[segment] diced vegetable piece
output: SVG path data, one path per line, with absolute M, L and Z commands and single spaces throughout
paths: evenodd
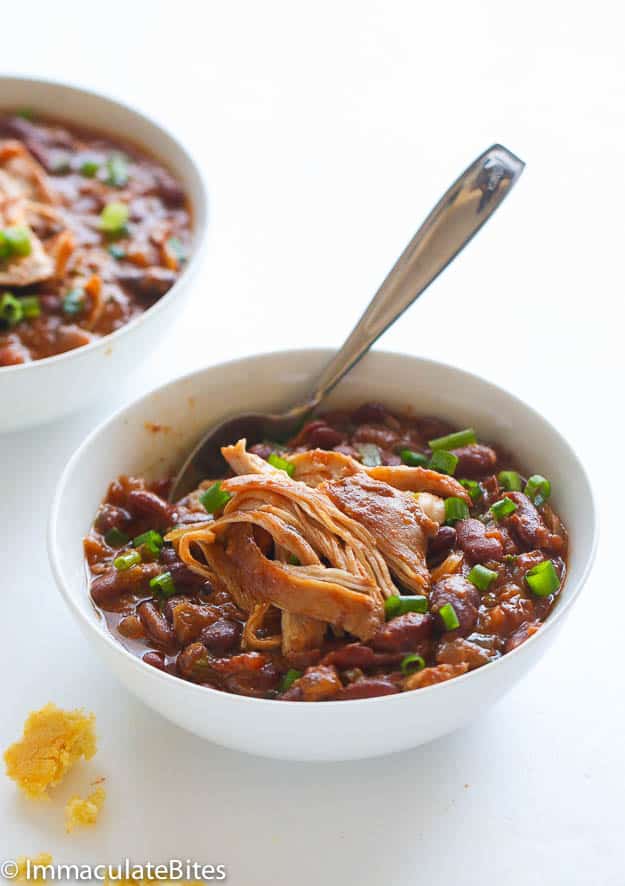
M 560 586 L 560 580 L 552 560 L 546 560 L 529 569 L 525 575 L 525 579 L 528 586 L 535 595 L 545 597 L 557 591 Z
M 124 571 L 141 562 L 141 556 L 139 552 L 135 550 L 131 551 L 128 551 L 121 554 L 116 557 L 113 562 L 114 567 L 119 571 Z
M 123 260 L 126 256 L 126 251 L 124 247 L 118 244 L 114 243 L 108 246 L 108 251 L 111 256 L 118 260 Z
M 272 453 L 268 459 L 268 463 L 277 469 L 286 472 L 290 478 L 292 477 L 295 471 L 295 465 L 291 462 L 275 453 Z
M 100 215 L 99 227 L 105 233 L 109 235 L 119 235 L 125 230 L 129 215 L 128 205 L 115 201 L 107 204 L 103 209 Z
M 439 449 L 434 451 L 430 460 L 429 467 L 434 470 L 449 475 L 454 475 L 458 462 L 458 458 L 454 453 L 441 449 Z
M 427 456 L 421 453 L 406 449 L 400 451 L 400 456 L 404 464 L 415 467 L 423 467 L 427 466 L 428 462 Z
M 122 188 L 127 184 L 129 176 L 127 160 L 123 154 L 119 153 L 114 153 L 108 159 L 106 163 L 107 174 L 106 183 L 113 187 Z
M 529 477 L 525 487 L 524 493 L 533 503 L 536 507 L 540 507 L 549 497 L 551 493 L 551 482 L 541 475 L 536 474 Z
M 500 521 L 506 517 L 509 516 L 517 510 L 517 506 L 511 499 L 504 497 L 491 505 L 491 511 L 496 520 Z
M 445 603 L 440 609 L 438 613 L 442 620 L 446 630 L 451 631 L 457 629 L 460 625 L 460 623 L 454 608 L 451 603 Z
M 199 500 L 208 513 L 213 514 L 223 509 L 232 496 L 221 488 L 221 482 L 217 481 L 207 489 L 199 496 Z
M 22 306 L 19 299 L 15 298 L 13 294 L 9 292 L 4 292 L 0 297 L 0 325 L 12 327 L 21 321 L 23 317 L 23 313 Z
M 486 591 L 497 577 L 497 572 L 486 567 L 481 564 L 476 564 L 471 570 L 468 575 L 468 580 L 481 591 Z
M 462 486 L 466 489 L 473 503 L 479 501 L 483 496 L 483 491 L 481 485 L 477 481 L 466 479 L 462 479 L 460 482 Z
M 428 444 L 432 450 L 449 450 L 466 446 L 477 442 L 476 432 L 471 428 L 467 428 L 429 441 Z
M 97 173 L 100 167 L 100 163 L 96 160 L 91 158 L 87 158 L 81 163 L 80 168 L 80 173 L 85 177 L 89 178 L 93 178 Z
M 402 673 L 407 674 L 414 673 L 424 669 L 426 665 L 425 661 L 421 655 L 414 653 L 405 656 L 402 660 L 400 666 Z
M 24 257 L 30 255 L 32 246 L 30 232 L 28 228 L 21 226 L 16 226 L 3 229 L 4 239 L 9 251 L 9 257 Z
M 521 478 L 518 472 L 514 471 L 501 471 L 498 475 L 498 481 L 500 486 L 507 491 L 520 491 L 522 487 Z
M 424 613 L 428 611 L 428 601 L 427 597 L 419 595 L 407 596 L 398 596 L 394 595 L 387 598 L 384 603 L 386 621 L 397 616 L 412 612 Z
M 144 545 L 153 556 L 157 556 L 163 546 L 164 542 L 162 536 L 157 532 L 153 530 L 148 530 L 133 539 L 133 545 L 136 549 Z
M 459 498 L 451 496 L 445 499 L 445 521 L 448 525 L 452 525 L 459 520 L 465 519 L 469 517 L 469 508 L 465 501 Z
M 118 548 L 128 543 L 128 536 L 116 527 L 112 527 L 105 535 L 105 543 L 111 547 Z
M 84 290 L 80 288 L 76 288 L 69 291 L 63 298 L 62 307 L 63 313 L 70 317 L 78 316 L 85 308 L 86 299 Z
M 23 318 L 28 320 L 35 319 L 41 315 L 41 308 L 39 298 L 36 296 L 24 296 L 20 298 L 20 303 L 22 308 Z
M 172 597 L 176 592 L 175 585 L 172 576 L 170 572 L 164 572 L 150 580 L 149 584 L 150 588 L 165 597 Z
M 302 676 L 302 672 L 291 667 L 283 677 L 280 686 L 280 690 L 284 692 L 289 689 L 292 684 L 298 679 Z
M 382 458 L 380 450 L 377 445 L 370 443 L 357 444 L 357 448 L 361 455 L 363 465 L 370 467 L 374 467 L 382 465 Z

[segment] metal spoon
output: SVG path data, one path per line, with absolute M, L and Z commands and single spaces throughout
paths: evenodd
M 305 419 L 346 374 L 364 355 L 378 338 L 417 298 L 473 237 L 504 199 L 522 172 L 525 163 L 501 145 L 493 145 L 468 167 L 443 196 L 414 236 L 384 281 L 346 341 L 316 381 L 308 398 L 282 414 L 246 413 L 227 418 L 212 426 L 189 456 L 174 483 L 169 498 L 174 502 L 196 487 L 202 479 L 218 476 L 223 472 L 224 464 L 219 448 L 245 436 L 249 446 L 262 440 L 284 440 L 293 434 Z

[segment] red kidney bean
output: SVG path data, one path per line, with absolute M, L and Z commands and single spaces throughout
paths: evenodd
M 167 545 L 161 550 L 160 558 L 160 562 L 166 565 L 176 586 L 200 586 L 206 583 L 206 578 L 195 573 L 186 566 L 179 558 L 174 548 Z
M 363 443 L 370 443 L 376 445 L 382 449 L 393 450 L 399 439 L 399 435 L 394 431 L 384 426 L 362 425 L 354 432 L 352 439 L 354 444 Z
M 465 478 L 478 478 L 493 473 L 497 462 L 497 453 L 491 448 L 481 444 L 473 444 L 452 450 L 458 459 L 455 476 Z
M 430 638 L 433 627 L 433 619 L 429 613 L 409 612 L 403 615 L 398 616 L 385 623 L 376 633 L 370 641 L 370 645 L 377 651 L 389 652 L 412 651 L 416 645 Z
M 130 592 L 138 593 L 147 588 L 149 580 L 159 574 L 161 568 L 155 563 L 144 563 L 123 571 L 118 571 L 113 567 L 95 579 L 91 585 L 91 597 L 97 605 L 104 609 L 109 605 L 117 601 L 122 594 Z
M 448 526 L 441 526 L 435 536 L 431 537 L 428 542 L 428 556 L 441 556 L 448 553 L 454 546 L 456 542 L 456 531 L 454 527 Z
M 352 643 L 331 651 L 323 658 L 322 663 L 335 665 L 341 671 L 353 668 L 360 668 L 377 667 L 400 662 L 403 657 L 403 653 L 384 653 L 376 652 L 368 646 L 358 643 Z
M 152 601 L 146 601 L 137 606 L 137 614 L 148 635 L 157 643 L 161 645 L 168 650 L 173 650 L 177 648 L 176 638 L 173 629 L 169 624 L 165 616 Z
M 127 527 L 131 521 L 131 515 L 123 508 L 108 504 L 103 504 L 99 510 L 95 520 L 94 525 L 98 532 L 105 534 L 110 530 L 115 527 L 121 530 Z
M 166 669 L 165 659 L 162 653 L 154 651 L 149 651 L 142 656 L 142 660 L 146 663 L 160 670 L 165 671 Z
M 397 693 L 401 690 L 391 680 L 380 677 L 365 677 L 347 685 L 341 689 L 338 695 L 338 700 L 361 699 L 388 695 Z
M 522 545 L 539 548 L 558 554 L 563 552 L 564 542 L 561 536 L 556 535 L 550 532 L 537 509 L 527 496 L 520 492 L 510 492 L 505 495 L 517 505 L 517 510 L 506 519 L 505 523 Z
M 466 639 L 459 637 L 452 640 L 442 640 L 439 645 L 436 655 L 436 660 L 437 664 L 447 664 L 454 665 L 466 663 L 469 669 L 477 668 L 490 661 L 492 656 L 487 650 L 477 644 L 473 643 Z
M 331 450 L 345 442 L 347 438 L 346 434 L 325 424 L 321 424 L 309 431 L 307 438 L 308 445 L 312 448 L 317 448 Z
M 141 490 L 133 489 L 128 493 L 127 500 L 127 507 L 132 513 L 143 517 L 150 518 L 154 521 L 156 527 L 165 528 L 169 526 L 173 519 L 174 508 L 156 494 L 148 490 Z
M 212 662 L 206 649 L 202 643 L 197 642 L 189 645 L 182 650 L 177 658 L 177 668 L 180 674 L 185 678 L 194 682 L 210 682 L 215 675 L 212 666 Z
M 317 701 L 330 700 L 337 697 L 342 689 L 342 685 L 334 666 L 318 665 L 308 669 L 281 697 L 286 700 Z
M 376 402 L 370 402 L 361 405 L 353 414 L 352 419 L 355 425 L 366 424 L 383 424 L 389 414 L 388 410 L 383 404 Z
M 457 543 L 464 553 L 470 563 L 482 563 L 488 560 L 501 560 L 503 556 L 503 544 L 498 538 L 486 536 L 487 529 L 482 522 L 473 517 L 458 521 L 455 525 Z
M 477 621 L 478 610 L 481 602 L 479 593 L 475 586 L 462 576 L 457 574 L 453 574 L 444 577 L 435 583 L 430 594 L 430 604 L 431 612 L 435 616 L 439 630 L 446 631 L 445 625 L 438 614 L 442 606 L 448 603 L 452 605 L 460 624 L 456 631 L 457 635 L 466 636 L 472 632 Z
M 222 655 L 238 647 L 242 632 L 242 628 L 241 624 L 226 618 L 219 618 L 210 625 L 202 629 L 201 634 L 201 640 L 208 649 L 218 655 Z
M 281 678 L 280 673 L 271 661 L 257 671 L 243 671 L 227 677 L 225 681 L 225 686 L 228 691 L 254 697 L 266 697 L 270 695 L 274 695 L 279 686 Z
M 184 646 L 198 639 L 204 629 L 219 619 L 220 613 L 217 608 L 204 604 L 199 604 L 183 599 L 171 608 L 171 621 L 174 633 L 178 642 Z

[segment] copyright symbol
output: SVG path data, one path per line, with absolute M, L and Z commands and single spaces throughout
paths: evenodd
M 16 861 L 8 860 L 0 863 L 0 875 L 6 879 L 11 880 L 15 879 L 18 875 L 19 871 L 19 867 Z

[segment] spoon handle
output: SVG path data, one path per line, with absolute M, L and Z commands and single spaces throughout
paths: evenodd
M 314 408 L 322 399 L 364 355 L 378 338 L 423 292 L 464 247 L 503 201 L 523 170 L 525 163 L 501 145 L 493 145 L 468 167 L 444 195 L 426 219 L 393 267 L 344 344 L 319 377 L 312 395 L 306 405 L 307 410 Z

